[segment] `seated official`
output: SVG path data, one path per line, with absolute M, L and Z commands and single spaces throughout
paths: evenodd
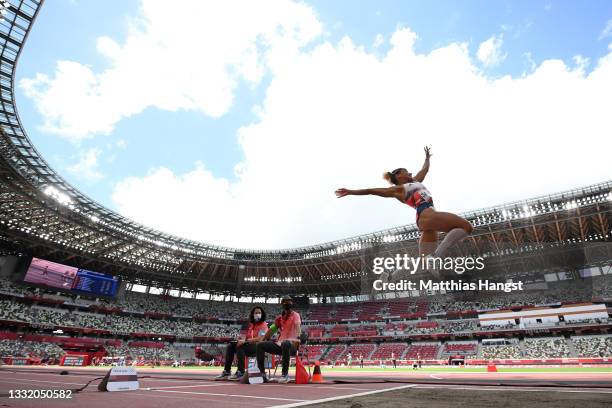
M 245 357 L 256 357 L 256 344 L 261 341 L 268 330 L 268 326 L 265 320 L 266 319 L 265 310 L 261 307 L 257 306 L 250 311 L 249 318 L 249 322 L 246 335 L 244 338 L 229 343 L 226 349 L 225 358 L 225 366 L 223 372 L 215 379 L 221 379 L 238 380 L 245 374 Z M 231 367 L 235 354 L 237 358 L 237 370 L 235 374 L 231 376 Z
M 274 323 L 265 334 L 262 341 L 257 344 L 257 361 L 258 367 L 262 375 L 264 382 L 268 382 L 265 372 L 264 362 L 266 353 L 277 355 L 282 355 L 282 376 L 278 382 L 283 383 L 289 382 L 288 369 L 289 371 L 290 356 L 296 355 L 300 342 L 299 339 L 301 332 L 301 319 L 300 314 L 292 310 L 293 304 L 293 299 L 289 296 L 284 296 L 281 300 L 281 305 L 283 309 L 282 314 L 276 318 Z M 280 335 L 276 341 L 269 340 L 276 331 L 280 331 Z

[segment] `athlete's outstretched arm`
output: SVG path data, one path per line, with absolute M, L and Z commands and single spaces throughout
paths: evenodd
M 425 162 L 422 168 L 417 174 L 414 179 L 418 181 L 419 182 L 423 182 L 423 181 L 429 170 L 431 153 L 430 152 L 430 147 L 426 146 L 424 149 L 426 157 Z
M 374 195 L 382 197 L 398 198 L 402 200 L 404 192 L 403 186 L 393 186 L 386 188 L 376 188 L 362 189 L 352 190 L 344 188 L 341 188 L 335 191 L 336 196 L 339 198 L 349 195 Z

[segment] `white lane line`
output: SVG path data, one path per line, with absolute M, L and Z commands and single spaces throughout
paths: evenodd
M 196 381 L 193 377 L 189 377 L 183 380 L 173 377 L 166 379 L 163 377 L 148 377 L 148 374 L 145 375 L 139 374 L 139 380 L 156 381 L 180 382 L 191 382 Z M 198 381 L 214 381 L 210 378 L 201 378 L 197 380 Z M 216 383 L 222 384 L 226 383 L 223 381 L 215 381 Z
M 415 384 L 410 384 L 401 386 L 388 388 L 365 392 L 353 394 L 344 395 L 333 397 L 315 400 L 311 400 L 292 404 L 281 405 L 270 407 L 271 408 L 288 408 L 304 406 L 320 403 L 334 401 L 342 399 L 357 397 L 375 394 L 391 391 L 409 388 L 415 387 Z
M 212 387 L 223 386 L 234 385 L 232 384 L 197 384 L 199 385 L 195 385 L 173 386 L 166 386 L 160 387 L 156 386 L 150 387 L 140 387 L 141 389 L 152 390 L 150 391 L 165 389 L 186 388 L 208 387 Z
M 63 382 L 51 381 L 32 380 L 26 379 L 13 379 L 19 381 L 14 381 L 0 380 L 1 383 L 22 384 L 20 383 L 27 382 L 42 383 L 46 383 L 58 385 L 76 385 L 83 386 L 86 384 L 80 383 Z
M 440 377 L 439 377 L 433 374 L 430 374 L 430 378 L 441 380 L 444 378 Z
M 47 373 L 43 373 L 19 372 L 11 371 L 10 374 L 28 375 L 28 376 L 32 375 L 43 376 L 54 376 L 61 375 L 58 373 L 50 373 L 52 372 Z M 65 375 L 62 375 L 62 377 L 85 377 L 85 375 L 81 374 L 69 374 Z M 93 377 L 95 377 L 95 375 L 87 373 Z M 1 374 L 3 372 L 1 371 L 0 371 Z M 104 374 L 99 374 L 102 375 Z
M 508 391 L 531 392 L 548 392 L 571 393 L 589 393 L 608 394 L 612 394 L 612 390 L 592 389 L 570 390 L 554 388 L 550 388 L 548 387 L 539 389 L 520 387 L 510 388 L 512 387 L 500 388 L 486 386 L 480 387 L 468 387 L 437 385 L 416 385 L 415 388 L 424 389 L 439 389 L 441 388 L 446 389 L 459 390 L 482 391 Z
M 274 397 L 253 396 L 241 394 L 235 394 L 213 393 L 204 392 L 184 391 L 162 390 L 157 390 L 153 389 L 152 391 L 169 393 L 192 394 L 200 395 L 219 396 L 224 396 L 238 398 L 264 399 L 269 400 L 292 401 L 296 401 L 301 402 L 305 400 L 299 399 L 280 398 Z

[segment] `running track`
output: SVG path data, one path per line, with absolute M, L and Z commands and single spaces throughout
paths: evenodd
M 2 406 L 17 407 L 42 407 L 49 408 L 66 407 L 106 408 L 113 407 L 166 407 L 180 404 L 181 408 L 202 407 L 218 408 L 242 406 L 257 407 L 290 407 L 408 388 L 454 387 L 486 391 L 515 389 L 525 391 L 590 392 L 612 394 L 612 375 L 608 373 L 465 373 L 457 372 L 443 373 L 407 372 L 388 373 L 374 372 L 334 373 L 330 370 L 324 371 L 326 383 L 298 385 L 294 384 L 281 385 L 277 384 L 245 385 L 228 382 L 213 382 L 213 372 L 195 372 L 191 370 L 167 370 L 137 369 L 141 377 L 153 376 L 155 378 L 140 378 L 140 391 L 110 393 L 97 391 L 98 380 L 94 381 L 83 391 L 72 395 L 72 399 L 22 400 L 8 398 L 6 394 L 12 389 L 77 389 L 89 381 L 104 374 L 107 370 L 76 369 L 70 367 L 68 375 L 58 375 L 63 368 L 4 367 L 0 367 L 0 402 Z M 502 384 L 519 385 L 521 387 L 507 387 Z M 386 378 L 397 382 L 382 382 Z M 336 383 L 332 380 L 346 381 L 346 383 Z

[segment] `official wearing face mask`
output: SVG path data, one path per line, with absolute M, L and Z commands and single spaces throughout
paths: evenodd
M 263 340 L 257 344 L 257 359 L 258 367 L 262 375 L 264 382 L 268 382 L 265 372 L 264 364 L 265 360 L 265 353 L 278 355 L 282 355 L 282 377 L 277 381 L 280 383 L 285 383 L 289 382 L 288 372 L 289 368 L 290 356 L 295 355 L 300 343 L 299 339 L 301 332 L 301 317 L 296 311 L 292 310 L 293 306 L 293 299 L 289 296 L 284 296 L 281 298 L 282 314 L 276 318 L 274 323 L 265 334 Z M 276 331 L 280 331 L 280 335 L 276 341 L 269 340 Z
M 216 379 L 222 379 L 237 380 L 241 379 L 245 372 L 245 357 L 256 357 L 256 344 L 261 341 L 268 330 L 268 326 L 265 320 L 266 316 L 262 307 L 256 306 L 250 311 L 249 318 L 249 322 L 245 336 L 236 341 L 230 342 L 226 349 L 224 370 L 221 375 L 217 376 Z M 231 376 L 231 367 L 235 354 L 237 358 L 237 370 L 235 374 Z

